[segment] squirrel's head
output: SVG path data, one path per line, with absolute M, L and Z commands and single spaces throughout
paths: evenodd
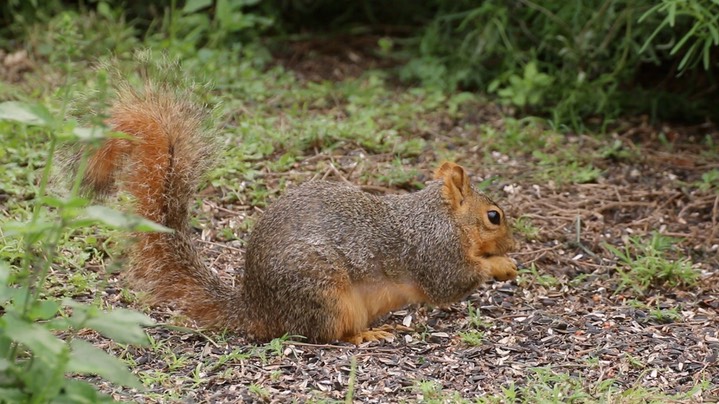
M 472 186 L 468 175 L 463 167 L 451 162 L 445 162 L 435 171 L 435 179 L 443 181 L 442 196 L 460 227 L 465 237 L 464 241 L 470 257 L 485 258 L 503 255 L 515 249 L 515 242 L 503 210 L 487 196 L 475 190 Z

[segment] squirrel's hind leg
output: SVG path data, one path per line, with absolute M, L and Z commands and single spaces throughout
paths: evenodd
M 338 309 L 341 314 L 338 318 L 342 320 L 337 324 L 339 339 L 359 345 L 363 342 L 382 340 L 394 341 L 393 326 L 383 326 L 376 329 L 367 329 L 371 322 L 391 311 L 405 306 L 409 304 L 427 301 L 427 297 L 419 287 L 412 282 L 400 282 L 384 281 L 382 282 L 369 282 L 354 284 L 343 290 L 338 299 Z
M 381 340 L 394 341 L 395 336 L 392 332 L 384 331 L 385 327 L 379 327 L 379 329 L 370 329 L 362 331 L 354 335 L 344 338 L 343 340 L 352 344 L 359 345 L 364 342 L 378 341 Z
M 367 329 L 374 318 L 371 308 L 367 306 L 364 294 L 356 287 L 348 284 L 347 287 L 328 292 L 328 301 L 334 302 L 333 309 L 337 316 L 332 317 L 328 317 L 328 327 L 331 331 L 331 335 L 328 339 L 348 342 L 358 345 L 364 342 L 383 340 L 393 341 L 395 335 L 390 331 L 392 327 L 380 327 L 376 329 Z

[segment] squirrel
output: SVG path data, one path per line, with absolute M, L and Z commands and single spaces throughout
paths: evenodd
M 226 284 L 204 264 L 192 239 L 188 208 L 200 181 L 218 154 L 216 131 L 207 126 L 207 110 L 170 88 L 147 82 L 143 88 L 120 87 L 107 121 L 111 129 L 128 136 L 108 139 L 91 154 L 82 181 L 86 189 L 102 196 L 121 188 L 132 194 L 137 213 L 168 228 L 173 232 L 136 233 L 131 251 L 128 274 L 131 283 L 146 291 L 151 303 L 171 304 L 201 326 L 232 330 L 256 340 L 267 340 L 285 335 L 301 335 L 311 342 L 347 341 L 355 344 L 393 337 L 387 328 L 369 329 L 373 322 L 389 312 L 411 304 L 428 303 L 441 306 L 456 302 L 470 294 L 479 284 L 491 278 L 506 280 L 516 277 L 518 267 L 505 255 L 516 246 L 503 210 L 487 196 L 473 188 L 468 174 L 462 166 L 449 162 L 441 164 L 423 190 L 400 195 L 374 195 L 344 183 L 313 179 L 286 192 L 267 208 L 252 230 L 246 249 L 244 274 L 238 274 L 236 286 Z

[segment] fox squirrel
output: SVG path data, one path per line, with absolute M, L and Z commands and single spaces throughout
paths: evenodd
M 91 156 L 82 182 L 88 190 L 105 195 L 120 186 L 133 195 L 138 213 L 175 231 L 170 233 L 138 233 L 130 257 L 129 279 L 147 292 L 153 303 L 169 303 L 202 325 L 236 330 L 254 339 L 267 340 L 287 334 L 300 335 L 315 343 L 342 340 L 357 344 L 391 336 L 386 330 L 368 328 L 373 321 L 391 311 L 413 303 L 447 304 L 460 300 L 491 276 L 503 281 L 516 277 L 516 266 L 506 255 L 515 245 L 503 211 L 490 198 L 472 188 L 466 169 L 449 161 L 441 165 L 423 190 L 403 195 L 376 196 L 344 183 L 315 180 L 294 188 L 268 207 L 253 229 L 246 249 L 246 266 L 235 287 L 225 284 L 203 263 L 193 242 L 187 215 L 198 182 L 217 153 L 215 132 L 205 127 L 206 112 L 181 94 L 160 85 L 146 83 L 144 89 L 120 88 L 108 120 L 110 127 L 131 137 L 109 139 Z

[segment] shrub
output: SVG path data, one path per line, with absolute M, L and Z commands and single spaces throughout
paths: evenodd
M 706 91 L 717 69 L 717 46 L 719 42 L 719 3 L 699 0 L 594 0 L 578 2 L 553 1 L 535 2 L 528 0 L 502 1 L 490 0 L 479 3 L 466 1 L 436 1 L 438 10 L 433 20 L 424 27 L 413 46 L 416 56 L 403 68 L 402 77 L 446 88 L 472 88 L 496 93 L 502 102 L 522 108 L 527 112 L 550 115 L 556 123 L 581 124 L 581 119 L 593 116 L 614 117 L 621 113 L 649 112 L 660 118 L 692 118 L 717 113 L 709 104 L 710 96 Z M 686 102 L 676 102 L 680 94 Z
M 0 130 L 7 133 L 21 133 L 26 136 L 11 135 L 4 139 L 4 145 L 17 151 L 27 136 L 49 137 L 47 156 L 27 221 L 5 223 L 1 232 L 0 267 L 0 368 L 0 401 L 15 402 L 92 402 L 107 401 L 109 397 L 99 394 L 92 385 L 72 375 L 98 375 L 111 382 L 134 388 L 142 388 L 141 384 L 120 360 L 93 345 L 81 337 L 80 330 L 91 329 L 120 343 L 147 344 L 149 340 L 142 327 L 152 324 L 152 320 L 142 314 L 123 309 L 103 310 L 92 304 L 86 304 L 49 294 L 46 285 L 54 265 L 59 259 L 59 250 L 65 243 L 68 234 L 96 223 L 137 230 L 157 230 L 158 226 L 138 218 L 124 215 L 104 207 L 88 205 L 88 201 L 78 196 L 79 181 L 75 181 L 71 194 L 65 198 L 49 196 L 46 191 L 55 149 L 60 140 L 78 138 L 87 142 L 97 138 L 102 132 L 99 128 L 82 128 L 53 116 L 43 105 L 7 102 L 0 104 Z M 22 138 L 17 144 L 12 141 L 18 137 Z

